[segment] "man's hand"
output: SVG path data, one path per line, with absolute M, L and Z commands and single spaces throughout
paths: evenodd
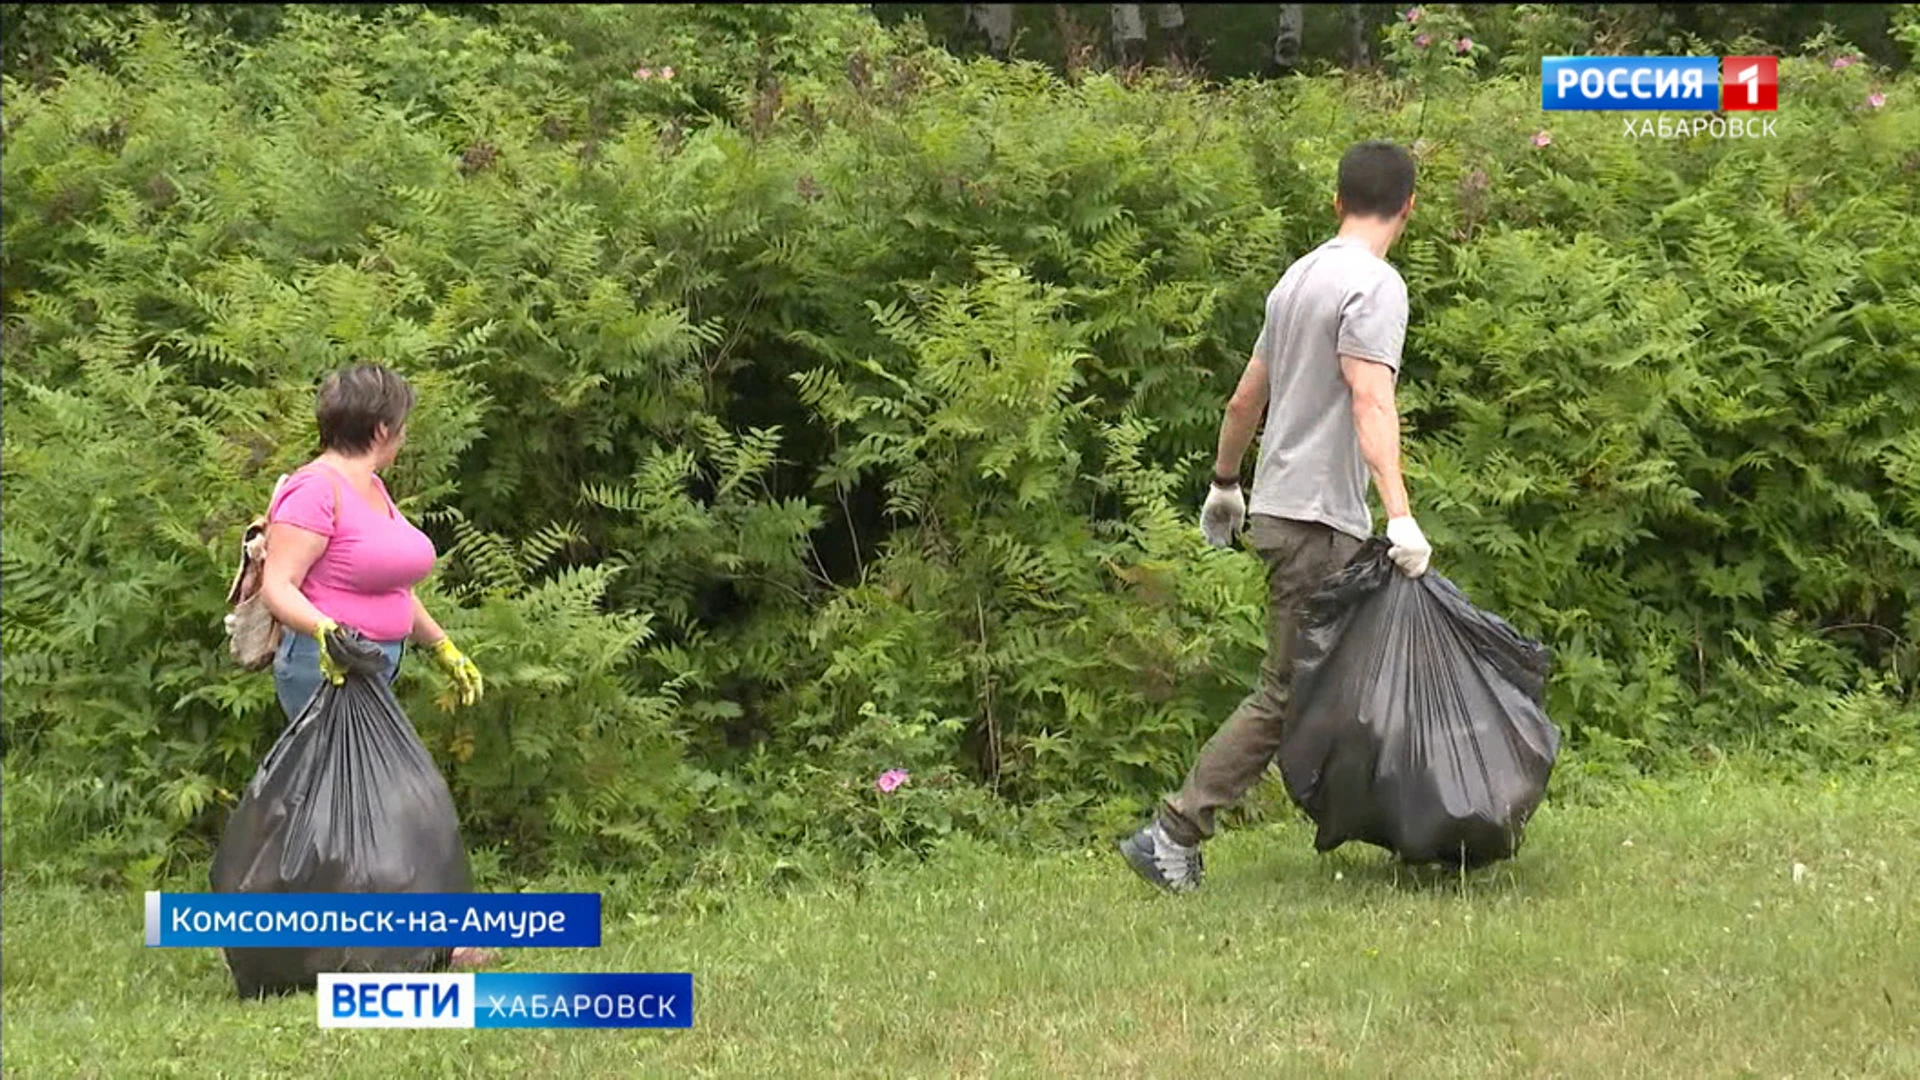
M 1412 578 L 1419 578 L 1428 570 L 1432 548 L 1412 516 L 1402 516 L 1388 520 L 1386 534 L 1391 546 L 1389 556 L 1404 574 Z
M 1208 543 L 1220 547 L 1230 547 L 1245 521 L 1247 509 L 1238 479 L 1241 462 L 1265 411 L 1269 393 L 1267 368 L 1258 348 L 1249 360 L 1226 407 L 1220 429 L 1213 482 L 1202 509 L 1201 531 Z
M 1229 547 L 1244 523 L 1246 515 L 1246 503 L 1240 487 L 1236 482 L 1228 487 L 1215 482 L 1211 487 L 1201 513 L 1201 531 L 1208 543 L 1218 547 Z

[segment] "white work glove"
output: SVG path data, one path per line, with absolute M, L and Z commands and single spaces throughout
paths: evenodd
M 1418 578 L 1427 571 L 1433 549 L 1412 516 L 1403 516 L 1389 519 L 1385 533 L 1391 545 L 1389 556 L 1403 573 L 1412 578 Z
M 1237 483 L 1226 488 L 1214 483 L 1211 487 L 1202 509 L 1200 526 L 1203 536 L 1209 544 L 1219 547 L 1230 547 L 1244 523 L 1246 515 L 1246 503 L 1240 487 Z

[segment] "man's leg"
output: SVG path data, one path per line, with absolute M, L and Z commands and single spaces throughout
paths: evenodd
M 1269 566 L 1268 647 L 1259 684 L 1206 744 L 1190 770 L 1181 791 L 1164 801 L 1158 818 L 1171 839 L 1182 845 L 1194 845 L 1214 834 L 1216 813 L 1234 804 L 1258 781 L 1279 747 L 1289 710 L 1291 673 L 1300 606 L 1359 549 L 1360 542 L 1324 525 L 1268 518 L 1252 522 L 1252 540 Z
M 1203 747 L 1179 792 L 1163 800 L 1157 818 L 1170 839 L 1183 846 L 1197 845 L 1215 833 L 1216 813 L 1238 802 L 1259 779 L 1280 746 L 1288 703 L 1287 685 L 1270 674 L 1271 659 L 1263 666 L 1260 686 L 1250 693 Z
M 1253 542 L 1269 566 L 1268 647 L 1258 686 L 1204 746 L 1180 791 L 1162 803 L 1154 824 L 1127 842 L 1137 850 L 1126 852 L 1138 871 L 1154 880 L 1145 863 L 1152 863 L 1168 888 L 1188 888 L 1197 883 L 1199 858 L 1186 852 L 1214 834 L 1216 813 L 1237 802 L 1257 782 L 1280 745 L 1288 713 L 1290 677 L 1300 608 L 1319 586 L 1348 562 L 1360 547 L 1360 541 L 1321 524 L 1256 517 L 1251 524 Z

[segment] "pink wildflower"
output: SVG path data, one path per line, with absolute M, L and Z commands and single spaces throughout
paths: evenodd
M 1456 43 L 1455 48 L 1457 53 L 1463 55 L 1469 52 L 1472 47 L 1472 42 L 1470 38 L 1462 37 Z
M 1552 143 L 1552 136 L 1548 131 L 1542 130 L 1534 135 L 1531 140 L 1534 146 L 1538 148 L 1544 148 Z
M 1406 13 L 1406 20 L 1410 23 L 1416 23 L 1423 13 L 1422 9 L 1418 7 L 1412 7 Z
M 1853 65 L 1858 62 L 1859 57 L 1847 55 L 1835 57 L 1830 63 L 1830 69 L 1835 71 L 1842 70 Z
M 660 68 L 659 77 L 664 80 L 670 80 L 674 78 L 675 74 L 675 70 L 671 65 Z
M 1425 48 L 1429 46 L 1431 42 L 1430 35 L 1423 33 L 1416 38 L 1415 43 L 1418 47 Z
M 1883 107 L 1886 102 L 1886 98 L 1884 94 L 1876 92 L 1869 95 L 1866 101 L 1869 106 L 1876 109 Z
M 633 76 L 636 80 L 643 81 L 647 81 L 653 78 L 654 73 L 650 67 L 640 67 L 635 70 Z
M 875 788 L 882 793 L 891 793 L 908 781 L 910 774 L 906 769 L 891 769 L 884 772 L 875 780 Z

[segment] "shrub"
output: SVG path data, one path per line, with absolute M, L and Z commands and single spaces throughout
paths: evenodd
M 1385 135 L 1411 143 L 1422 166 L 1420 200 L 1399 260 L 1414 304 L 1404 386 L 1411 491 L 1445 574 L 1556 650 L 1550 712 L 1571 731 L 1587 788 L 1632 764 L 1750 745 L 1824 764 L 1910 761 L 1920 643 L 1920 158 L 1913 78 L 1810 58 L 1784 61 L 1776 139 L 1629 139 L 1609 115 L 1542 116 L 1526 73 L 1475 81 L 1498 58 L 1442 58 L 1401 80 L 1339 76 L 1212 88 L 1175 76 L 1058 78 L 1036 65 L 963 62 L 852 10 L 589 7 L 471 16 L 410 9 L 372 17 L 288 9 L 274 34 L 214 48 L 177 25 L 138 21 L 111 71 L 80 64 L 42 86 L 5 80 L 4 235 L 4 784 L 7 870 L 142 881 L 190 869 L 281 723 L 268 682 L 224 662 L 219 608 L 237 530 L 310 447 L 311 392 L 323 372 L 355 356 L 388 360 L 422 388 L 413 441 L 391 484 L 447 555 L 429 600 L 490 679 L 480 709 L 443 711 L 434 674 L 409 667 L 405 701 L 458 796 L 486 875 L 628 873 L 647 886 L 777 863 L 808 873 L 965 834 L 1051 841 L 1116 827 L 1171 783 L 1253 678 L 1262 642 L 1262 583 L 1254 558 L 1204 548 L 1193 524 L 1219 418 L 1278 272 L 1326 234 L 1333 164 L 1352 140 Z M 634 66 L 669 64 L 675 79 L 633 79 Z M 873 784 L 889 768 L 912 778 L 890 794 Z

